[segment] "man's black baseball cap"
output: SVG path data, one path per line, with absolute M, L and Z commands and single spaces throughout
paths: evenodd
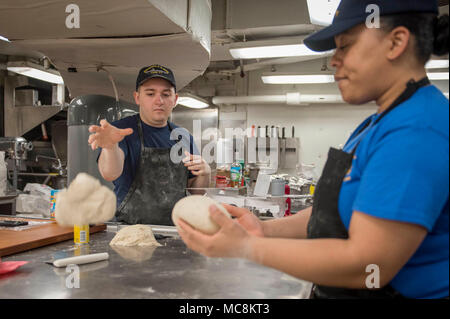
M 336 48 L 334 37 L 362 23 L 365 23 L 369 16 L 374 14 L 373 5 L 378 5 L 380 16 L 402 13 L 414 13 L 418 12 L 438 14 L 438 0 L 342 0 L 336 11 L 333 21 L 331 25 L 311 35 L 304 40 L 304 44 L 313 51 L 328 51 Z
M 145 67 L 143 67 L 139 72 L 136 82 L 136 91 L 138 91 L 139 86 L 145 82 L 146 81 L 152 78 L 161 78 L 167 80 L 174 88 L 176 92 L 176 85 L 175 78 L 173 73 L 169 68 L 156 64 Z

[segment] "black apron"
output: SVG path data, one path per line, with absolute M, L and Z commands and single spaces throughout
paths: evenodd
M 348 233 L 340 217 L 338 206 L 339 196 L 342 183 L 344 178 L 351 167 L 353 158 L 358 145 L 356 145 L 351 154 L 334 148 L 330 148 L 327 161 L 322 174 L 317 184 L 315 191 L 312 212 L 307 228 L 307 237 L 311 239 L 318 238 L 335 238 L 348 239 Z M 311 298 L 317 299 L 330 298 L 402 298 L 401 294 L 396 291 L 389 285 L 379 289 L 352 289 L 331 287 L 319 285 L 314 285 L 312 291 Z M 375 125 L 385 116 L 396 107 L 407 100 L 420 88 L 430 84 L 428 78 L 424 78 L 418 82 L 412 80 L 407 83 L 407 88 L 388 109 L 379 116 L 375 122 Z M 362 132 L 371 123 L 369 122 L 358 132 Z
M 116 220 L 122 222 L 129 224 L 135 224 L 174 225 L 171 219 L 171 214 L 173 207 L 177 201 L 186 196 L 185 188 L 187 187 L 189 172 L 182 162 L 174 164 L 170 158 L 170 152 L 171 148 L 159 148 L 145 147 L 144 144 L 142 126 L 140 116 L 137 117 L 138 130 L 141 146 L 140 159 L 134 180 L 127 194 L 121 203 L 116 214 Z M 173 129 L 168 121 L 168 125 L 170 132 Z

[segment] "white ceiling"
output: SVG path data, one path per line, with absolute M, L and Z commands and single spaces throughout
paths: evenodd
M 44 56 L 49 57 L 53 64 L 60 72 L 73 97 L 85 94 L 102 94 L 113 95 L 112 85 L 105 72 L 96 72 L 99 66 L 105 68 L 113 77 L 119 92 L 119 97 L 131 102 L 136 77 L 139 69 L 144 66 L 157 63 L 165 65 L 174 71 L 178 88 L 182 88 L 205 71 L 209 63 L 210 57 L 211 8 L 210 0 L 124 0 L 80 0 L 76 2 L 80 11 L 80 28 L 66 28 L 66 18 L 71 14 L 66 12 L 66 2 L 51 0 L 3 0 L 0 4 L 0 35 L 9 39 L 11 43 L 0 41 L 0 54 L 8 55 L 10 59 L 22 56 L 38 59 Z M 67 68 L 76 68 L 78 73 L 69 73 Z
M 44 50 L 49 57 L 59 57 L 52 61 L 58 68 L 73 97 L 85 94 L 100 94 L 113 95 L 113 88 L 105 72 L 97 72 L 97 66 L 102 66 L 112 74 L 118 88 L 120 98 L 125 100 L 132 101 L 132 93 L 135 88 L 136 77 L 140 67 L 151 64 L 155 61 L 174 70 L 176 77 L 177 87 L 182 88 L 204 71 L 208 65 L 209 55 L 206 50 L 200 49 L 200 45 L 193 41 L 189 34 L 177 34 L 168 36 L 141 38 L 98 39 L 33 40 L 15 42 L 26 48 Z M 180 52 L 173 49 L 173 45 L 183 47 L 183 58 L 179 56 Z M 66 70 L 72 67 L 77 67 L 78 73 L 71 73 Z
M 302 38 L 321 28 L 310 23 L 306 0 L 127 0 L 77 0 L 81 13 L 81 29 L 69 29 L 65 28 L 65 8 L 66 2 L 55 0 L 2 0 L 0 4 L 0 34 L 10 39 L 13 43 L 0 42 L 0 55 L 15 56 L 25 56 L 37 58 L 47 55 L 60 71 L 73 96 L 91 93 L 112 95 L 112 86 L 104 72 L 96 72 L 100 64 L 114 76 L 121 98 L 130 101 L 137 71 L 142 66 L 154 63 L 165 64 L 174 70 L 179 88 L 189 85 L 186 90 L 194 88 L 214 94 L 214 90 L 207 86 L 220 86 L 237 93 L 236 85 L 242 65 L 245 71 L 267 68 L 278 68 L 309 69 L 313 66 L 319 71 L 323 63 L 323 58 L 310 57 L 304 58 L 248 60 L 243 61 L 233 60 L 229 52 L 230 45 L 237 43 L 288 38 Z M 79 73 L 67 73 L 67 67 L 76 67 Z M 448 5 L 440 9 L 448 14 Z
M 66 11 L 66 6 L 72 2 L 52 0 L 1 0 L 0 5 L 0 26 L 1 34 L 10 40 L 25 39 L 47 39 L 80 38 L 115 37 L 130 36 L 149 36 L 169 34 L 184 32 L 187 16 L 187 0 L 179 0 L 173 8 L 183 20 L 177 19 L 178 25 L 160 11 L 151 1 L 143 0 L 99 0 L 95 1 L 85 0 L 78 0 L 74 3 L 78 5 L 80 12 L 80 28 L 74 28 L 70 29 L 66 27 L 66 19 L 69 15 Z
M 311 24 L 306 0 L 284 0 L 280 1 L 264 0 L 213 0 L 213 12 L 211 50 L 211 62 L 204 76 L 198 78 L 185 89 L 191 89 L 192 93 L 200 92 L 211 96 L 224 94 L 233 95 L 248 94 L 249 88 L 258 87 L 261 94 L 275 94 L 290 91 L 322 92 L 326 94 L 339 93 L 336 84 L 322 85 L 323 84 L 305 85 L 265 85 L 261 83 L 260 75 L 262 71 L 309 72 L 315 73 L 320 72 L 324 69 L 328 72 L 332 69 L 329 64 L 329 58 L 311 56 L 304 57 L 240 60 L 234 60 L 229 53 L 230 46 L 250 46 L 262 41 L 279 41 L 283 39 L 289 42 L 293 39 L 298 39 L 298 44 L 307 36 L 323 27 Z M 441 13 L 449 13 L 448 1 L 441 1 Z

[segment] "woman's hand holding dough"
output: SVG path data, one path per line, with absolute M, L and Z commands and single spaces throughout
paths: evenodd
M 172 217 L 181 237 L 188 247 L 200 253 L 210 257 L 247 257 L 251 255 L 250 238 L 258 236 L 264 236 L 262 224 L 251 212 L 246 209 L 220 204 L 205 196 L 193 195 L 182 199 L 176 204 L 173 210 Z M 237 217 L 233 220 L 231 216 Z

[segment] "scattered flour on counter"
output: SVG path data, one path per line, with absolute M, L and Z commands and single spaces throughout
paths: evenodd
M 141 225 L 136 225 L 128 226 L 121 229 L 110 242 L 110 246 L 129 246 L 127 247 L 136 246 L 142 247 L 157 246 L 162 246 L 156 240 L 153 234 L 151 227 L 147 225 Z

